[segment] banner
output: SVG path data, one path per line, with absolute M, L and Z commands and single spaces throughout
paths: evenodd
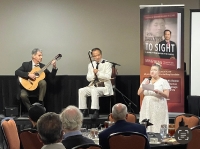
M 184 43 L 184 25 L 183 27 L 184 21 L 184 5 L 141 5 L 140 8 L 140 68 L 140 83 L 146 78 L 150 78 L 150 69 L 152 65 L 156 63 L 160 63 L 162 67 L 160 77 L 167 79 L 171 87 L 170 95 L 168 101 L 168 108 L 169 112 L 184 112 Z M 169 36 L 164 38 L 164 31 L 167 30 L 171 33 Z M 170 42 L 166 42 L 165 38 L 170 38 Z M 141 105 L 143 97 L 141 95 L 140 100 L 140 105 Z

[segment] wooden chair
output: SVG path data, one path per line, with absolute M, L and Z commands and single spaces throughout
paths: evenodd
M 109 107 L 110 113 L 112 110 L 112 106 L 115 102 L 116 104 L 116 96 L 115 89 L 114 89 L 116 85 L 116 77 L 118 73 L 116 67 L 115 69 L 115 64 L 112 64 L 112 71 L 111 78 L 111 82 L 113 89 L 114 94 L 109 96 L 103 96 L 99 98 L 109 97 L 110 102 Z M 113 103 L 112 105 L 112 101 L 113 99 Z
M 41 149 L 43 145 L 43 144 L 39 139 L 37 135 L 38 135 L 38 133 L 36 129 L 25 129 L 21 131 L 20 134 L 19 133 L 21 144 L 22 142 L 23 149 Z
M 177 116 L 176 116 L 174 121 L 175 125 L 175 130 L 177 130 L 179 126 L 179 122 L 183 121 L 182 120 L 183 118 L 184 124 L 185 125 L 187 125 L 189 129 L 190 128 L 191 128 L 200 124 L 200 120 L 198 116 L 191 114 L 182 114 Z
M 9 117 L 4 118 L 1 122 L 1 126 L 3 133 L 8 149 L 20 149 L 20 142 L 17 129 L 15 121 L 11 118 Z
M 133 113 L 128 113 L 128 115 L 126 119 L 127 122 L 135 123 L 137 120 L 137 116 Z M 114 121 L 111 116 L 111 114 L 108 115 L 108 120 L 112 122 L 114 122 Z
M 18 92 L 16 97 L 19 103 L 19 115 L 21 118 L 23 111 L 22 113 L 23 110 L 21 109 L 25 109 L 25 106 L 24 106 L 20 97 L 21 87 L 20 88 L 21 85 L 18 78 L 17 79 L 17 91 L 18 89 L 17 93 Z M 37 88 L 36 90 L 29 92 L 29 93 L 28 97 L 31 103 L 33 103 L 38 102 L 39 94 L 39 89 Z
M 101 149 L 103 148 L 99 145 L 95 144 L 81 144 L 83 145 L 78 145 L 78 146 L 71 148 L 74 149 Z
M 117 132 L 119 133 L 114 133 L 110 135 L 108 139 L 109 139 L 109 141 L 110 149 L 131 149 L 135 148 L 136 149 L 145 149 L 145 147 L 146 147 L 148 143 L 148 139 L 143 134 L 135 132 Z
M 187 145 L 187 149 L 199 149 L 200 147 L 200 139 L 199 141 L 200 135 L 200 125 L 196 126 L 191 128 L 192 134 L 192 138 L 188 144 Z

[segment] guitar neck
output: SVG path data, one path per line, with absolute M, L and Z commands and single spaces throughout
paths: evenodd
M 51 64 L 53 60 L 57 60 L 56 61 L 60 59 L 62 56 L 63 55 L 59 54 L 46 65 L 37 72 L 38 73 L 40 74 L 46 70 Z
M 52 60 L 42 68 L 37 72 L 40 74 L 46 70 L 51 64 L 51 62 L 55 59 Z

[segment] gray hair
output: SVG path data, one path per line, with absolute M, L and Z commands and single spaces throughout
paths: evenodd
M 44 114 L 39 118 L 39 119 L 37 123 L 37 128 L 39 135 L 41 139 L 44 144 L 50 144 L 55 143 L 62 139 L 63 134 L 62 127 L 62 123 L 60 119 L 59 115 L 53 112 L 49 112 Z
M 82 126 L 83 119 L 83 115 L 79 109 L 76 107 L 71 105 L 67 107 L 66 107 L 60 115 L 60 118 L 62 122 L 63 128 L 64 129 L 72 131 L 76 130 L 80 130 L 80 129 Z
M 41 52 L 42 54 L 42 50 L 38 48 L 34 48 L 32 51 L 32 55 L 36 55 L 38 53 L 36 52 Z
M 120 120 L 124 120 L 126 117 L 127 112 L 127 108 L 126 105 L 125 105 L 121 103 L 117 103 L 119 104 L 115 104 L 112 108 L 112 115 L 114 120 L 116 121 Z

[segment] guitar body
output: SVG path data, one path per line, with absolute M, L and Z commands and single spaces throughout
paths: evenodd
M 35 80 L 21 78 L 20 76 L 19 80 L 22 86 L 27 90 L 31 91 L 35 90 L 38 86 L 39 81 L 43 80 L 45 78 L 45 74 L 46 73 L 42 72 L 39 74 L 38 72 L 41 70 L 40 67 L 34 67 L 31 71 L 30 73 L 33 73 L 37 76 Z

